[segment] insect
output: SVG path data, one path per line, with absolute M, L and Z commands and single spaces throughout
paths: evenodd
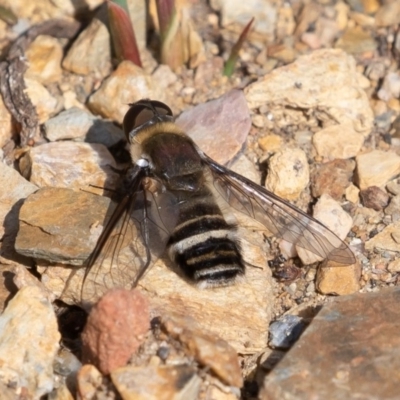
M 87 264 L 84 282 L 93 286 L 112 287 L 116 276 L 125 276 L 131 286 L 135 286 L 151 264 L 158 257 L 166 251 L 173 267 L 187 280 L 201 288 L 231 285 L 244 277 L 245 269 L 236 223 L 229 212 L 230 207 L 262 223 L 272 234 L 324 258 L 346 265 L 354 263 L 356 259 L 348 246 L 324 225 L 271 192 L 210 159 L 196 145 L 174 122 L 171 109 L 161 101 L 141 100 L 131 105 L 123 121 L 123 126 L 130 148 L 132 163 L 122 183 L 120 200 L 109 221 L 106 225 Z

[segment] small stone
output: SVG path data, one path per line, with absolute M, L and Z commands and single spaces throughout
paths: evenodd
M 274 154 L 270 159 L 268 173 L 265 185 L 267 189 L 275 193 L 275 194 L 288 200 L 293 200 L 297 199 L 302 191 L 309 184 L 309 167 L 306 155 L 302 149 L 283 149 Z
M 345 195 L 346 199 L 354 204 L 357 204 L 359 200 L 359 193 L 360 191 L 355 185 L 351 184 L 346 188 Z
M 164 318 L 161 323 L 163 329 L 176 340 L 179 340 L 187 350 L 190 356 L 194 357 L 199 364 L 208 368 L 226 384 L 229 386 L 242 387 L 243 381 L 239 365 L 238 357 L 236 352 L 227 342 L 212 334 L 204 331 L 195 327 L 189 327 L 182 319 Z
M 89 109 L 94 113 L 115 121 L 121 124 L 125 115 L 129 108 L 129 104 L 133 103 L 144 98 L 156 99 L 160 101 L 165 101 L 165 91 L 154 85 L 151 77 L 145 74 L 141 68 L 128 61 L 123 61 L 118 66 L 116 70 L 107 78 L 103 82 L 100 88 L 89 98 L 88 105 Z
M 20 226 L 15 245 L 17 252 L 23 255 L 50 261 L 74 265 L 82 265 L 92 252 L 101 231 L 91 229 L 96 223 L 100 225 L 105 224 L 104 220 L 111 201 L 105 197 L 98 196 L 82 191 L 75 191 L 64 188 L 45 187 L 28 197 L 19 212 Z
M 389 195 L 383 190 L 376 186 L 372 186 L 368 188 L 360 191 L 360 195 L 362 203 L 365 207 L 371 208 L 375 210 L 375 211 L 379 211 L 386 207 L 389 201 Z
M 144 335 L 150 328 L 150 318 L 148 301 L 139 291 L 135 290 L 114 289 L 106 293 L 97 303 L 90 312 L 82 337 L 83 346 L 82 357 L 84 363 L 90 363 L 96 365 L 103 374 L 108 374 L 116 369 L 125 365 L 141 344 Z
M 39 123 L 41 124 L 48 120 L 51 116 L 55 115 L 62 109 L 63 105 L 61 102 L 61 99 L 57 99 L 50 94 L 49 92 L 42 84 L 35 80 L 27 78 L 24 79 L 26 86 L 26 92 L 31 101 L 35 107 L 38 115 Z
M 400 193 L 400 183 L 397 182 L 397 180 L 395 181 L 391 181 L 387 183 L 386 188 L 389 192 L 395 195 L 399 195 Z
M 274 134 L 270 134 L 259 139 L 258 143 L 261 149 L 266 152 L 275 152 L 281 149 L 282 145 L 283 145 L 283 141 L 282 137 Z
M 330 260 L 325 260 L 318 270 L 316 278 L 316 287 L 319 292 L 323 294 L 345 295 L 354 293 L 360 290 L 361 286 L 360 287 L 361 269 L 360 265 L 357 261 L 355 264 L 344 266 L 341 264 L 337 264 Z
M 259 171 L 251 161 L 243 154 L 236 159 L 230 167 L 231 170 L 258 184 L 260 184 L 261 180 L 260 172 Z
M 270 340 L 269 345 L 275 348 L 282 348 L 286 349 L 291 347 L 301 334 L 305 328 L 305 325 L 303 321 L 300 317 L 293 315 L 285 315 L 270 325 Z
M 395 259 L 395 260 L 389 263 L 387 267 L 388 271 L 393 272 L 391 273 L 396 273 L 400 272 L 400 259 Z
M 242 91 L 234 90 L 229 92 L 217 99 L 198 105 L 191 109 L 182 113 L 176 120 L 177 125 L 181 127 L 209 157 L 222 164 L 224 164 L 233 159 L 242 148 L 245 142 L 251 127 L 251 119 L 245 98 Z
M 46 143 L 29 150 L 21 161 L 21 170 L 30 173 L 30 182 L 40 187 L 50 186 L 55 187 L 67 187 L 71 189 L 83 189 L 95 193 L 103 193 L 104 190 L 98 188 L 114 189 L 119 181 L 119 175 L 112 169 L 116 167 L 116 162 L 106 147 L 100 144 L 92 144 L 66 141 Z
M 392 222 L 396 222 L 400 220 L 400 195 L 395 195 L 397 196 L 392 197 L 389 204 L 385 209 L 384 211 L 386 215 L 390 215 L 392 218 Z
M 351 216 L 344 211 L 340 204 L 327 194 L 323 194 L 314 207 L 313 217 L 322 223 L 338 236 L 342 240 L 347 236 L 353 224 Z M 304 265 L 307 265 L 321 260 L 321 258 L 307 250 L 299 247 L 296 247 L 299 257 Z
M 377 43 L 374 38 L 370 32 L 365 30 L 358 26 L 354 27 L 349 27 L 343 34 L 340 39 L 336 42 L 335 47 L 343 50 L 350 54 L 358 54 L 366 52 L 371 52 L 375 51 L 377 47 Z
M 397 72 L 388 72 L 385 76 L 382 84 L 377 94 L 380 99 L 386 102 L 394 98 L 398 98 L 400 95 L 400 74 Z
M 400 23 L 400 3 L 397 1 L 393 1 L 382 4 L 375 16 L 375 23 L 377 27 L 388 27 Z
M 92 74 L 98 79 L 103 79 L 112 71 L 111 58 L 110 35 L 106 26 L 99 19 L 94 18 L 88 27 L 82 31 L 69 50 L 63 62 L 63 67 L 67 70 L 77 74 L 85 75 Z
M 387 152 L 379 150 L 374 150 L 368 153 L 362 154 L 356 157 L 357 168 L 356 173 L 359 188 L 362 190 L 372 186 L 382 187 L 392 178 L 400 173 L 400 158 L 395 152 Z
M 344 194 L 352 179 L 355 163 L 353 160 L 344 160 L 339 159 L 323 164 L 319 167 L 315 174 L 312 175 L 312 185 L 311 187 L 313 196 L 317 198 L 326 193 L 336 200 L 340 200 Z
M 82 366 L 77 375 L 77 393 L 81 399 L 93 399 L 98 394 L 98 390 L 101 386 L 103 382 L 103 376 L 94 365 L 89 364 Z
M 57 320 L 52 305 L 37 286 L 28 286 L 19 290 L 0 317 L 0 381 L 5 385 L 14 389 L 16 398 L 20 397 L 21 391 L 25 393 L 26 398 L 39 398 L 51 392 L 54 386 L 53 363 L 59 347 L 60 335 L 58 331 Z
M 12 115 L 6 107 L 3 100 L 2 96 L 0 96 L 0 148 L 3 148 L 6 143 L 12 138 L 15 132 L 15 127 L 14 127 Z
M 329 159 L 347 159 L 356 156 L 359 152 L 364 142 L 364 135 L 353 129 L 352 124 L 342 124 L 340 125 L 332 125 L 315 133 L 313 137 L 313 144 L 319 156 Z
M 391 224 L 386 227 L 379 233 L 365 243 L 365 249 L 372 251 L 391 251 L 400 252 L 400 243 L 396 240 L 400 235 L 400 222 L 398 221 L 392 224 Z
M 69 140 L 80 141 L 84 141 L 92 143 L 101 143 L 108 147 L 112 146 L 122 140 L 125 140 L 125 136 L 122 130 L 118 128 L 110 121 L 106 121 L 94 116 L 88 112 L 77 107 L 73 107 L 62 112 L 56 116 L 46 121 L 44 125 L 46 138 L 51 141 Z
M 150 365 L 146 367 L 138 367 L 130 365 L 126 367 L 114 370 L 111 374 L 111 379 L 117 390 L 123 400 L 143 399 L 150 400 L 168 400 L 172 399 L 176 400 L 197 399 L 201 388 L 201 380 L 192 367 L 185 365 L 166 365 L 158 366 Z
M 400 288 L 381 289 L 378 293 L 361 294 L 357 293 L 339 298 L 323 306 L 322 310 L 316 315 L 301 337 L 286 355 L 265 378 L 259 396 L 260 400 L 281 399 L 292 399 L 303 400 L 312 398 L 315 394 L 316 398 L 325 399 L 359 398 L 372 399 L 395 399 L 398 395 L 398 377 L 392 372 L 400 369 L 400 336 L 398 335 L 400 314 L 398 305 L 400 298 Z
M 43 35 L 39 35 L 31 44 L 28 49 L 26 55 L 29 62 L 29 66 L 25 76 L 44 84 L 60 81 L 62 76 L 61 62 L 63 55 L 63 50 L 58 40 L 50 36 Z

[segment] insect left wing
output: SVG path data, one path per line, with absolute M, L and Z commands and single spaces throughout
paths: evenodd
M 323 259 L 328 259 L 343 265 L 349 265 L 355 263 L 355 256 L 347 245 L 335 234 L 321 223 L 276 195 L 242 176 L 220 165 L 200 152 L 203 159 L 208 166 L 213 178 L 215 188 L 222 197 L 230 206 L 263 224 L 272 234 L 313 253 Z

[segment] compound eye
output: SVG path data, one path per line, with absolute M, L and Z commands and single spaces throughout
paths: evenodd
M 156 117 L 169 116 L 173 115 L 171 110 L 168 106 L 161 102 L 158 101 L 142 100 L 131 105 L 123 120 L 123 128 L 126 136 L 129 141 L 129 134 L 134 130 L 147 123 Z

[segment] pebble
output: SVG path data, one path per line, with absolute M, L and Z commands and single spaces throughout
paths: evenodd
M 358 75 L 354 58 L 343 51 L 338 49 L 322 49 L 300 57 L 293 63 L 276 69 L 247 86 L 244 92 L 249 106 L 251 110 L 264 106 L 276 122 L 278 129 L 297 124 L 301 121 L 309 126 L 309 120 L 305 118 L 304 113 L 315 115 L 323 128 L 340 123 L 346 127 L 349 123 L 355 131 L 365 136 L 369 134 L 373 126 L 373 114 L 365 91 L 360 87 L 357 79 Z M 301 113 L 296 110 L 302 109 Z
M 58 331 L 57 320 L 52 305 L 46 297 L 37 286 L 27 286 L 18 291 L 0 317 L 0 380 L 5 387 L 11 388 L 14 392 L 14 398 L 20 398 L 22 392 L 25 398 L 37 399 L 51 392 L 54 386 L 53 363 L 59 346 L 60 336 Z
M 35 106 L 39 121 L 40 125 L 41 124 L 48 120 L 51 116 L 55 115 L 63 109 L 62 98 L 57 98 L 53 97 L 50 93 L 39 81 L 28 78 L 24 78 L 25 83 L 26 87 L 26 93 L 29 97 L 33 105 Z
M 392 1 L 383 4 L 378 10 L 375 16 L 375 23 L 377 27 L 386 27 L 400 23 L 400 5 L 399 1 Z
M 103 79 L 112 71 L 111 56 L 111 41 L 109 32 L 105 24 L 95 17 L 87 28 L 81 32 L 72 45 L 63 61 L 63 67 L 67 70 L 77 74 L 84 75 L 92 74 L 98 79 Z
M 283 145 L 283 140 L 281 136 L 273 134 L 271 134 L 261 138 L 258 140 L 258 144 L 263 151 L 268 152 L 275 152 L 279 150 L 280 150 Z
M 168 400 L 172 399 L 177 400 L 197 399 L 200 393 L 202 380 L 196 373 L 195 369 L 186 365 L 151 365 L 144 367 L 130 366 L 114 370 L 111 374 L 111 379 L 117 390 L 123 400 L 145 400 Z
M 30 174 L 30 182 L 40 187 L 50 186 L 57 187 L 66 187 L 72 189 L 83 189 L 95 193 L 103 193 L 105 189 L 114 189 L 119 181 L 119 175 L 111 169 L 116 167 L 116 163 L 111 154 L 105 146 L 101 144 L 94 144 L 66 141 L 48 143 L 32 148 L 25 155 L 20 162 L 21 171 L 25 174 Z
M 352 160 L 347 160 L 338 159 L 325 163 L 320 166 L 312 176 L 311 182 L 311 186 L 313 197 L 317 198 L 326 193 L 336 200 L 341 200 L 346 190 L 350 185 L 355 167 L 355 162 Z
M 337 264 L 334 262 L 329 260 L 325 260 L 318 270 L 316 277 L 316 288 L 320 293 L 330 295 L 346 295 L 354 293 L 360 290 L 361 286 L 360 287 L 361 269 L 360 265 L 357 261 L 355 264 L 343 266 L 342 264 Z
M 230 166 L 230 170 L 231 170 L 258 184 L 261 182 L 261 178 L 260 171 L 256 168 L 254 163 L 249 160 L 246 156 L 242 154 L 236 159 L 234 161 Z
M 332 302 L 323 306 L 322 310 L 316 315 L 304 333 L 287 354 L 265 378 L 259 396 L 260 400 L 281 399 L 294 399 L 303 400 L 312 398 L 335 399 L 354 399 L 358 398 L 373 399 L 393 399 L 398 397 L 398 377 L 393 372 L 400 368 L 400 358 L 397 353 L 400 347 L 398 302 L 400 297 L 400 289 L 396 288 L 383 289 L 378 293 L 361 294 L 357 293 L 336 299 Z M 381 310 L 391 310 L 386 313 Z
M 396 72 L 388 72 L 385 76 L 382 84 L 379 89 L 377 93 L 378 98 L 386 102 L 392 99 L 400 97 L 400 73 Z
M 321 222 L 343 240 L 349 232 L 353 224 L 353 221 L 350 215 L 344 211 L 340 204 L 327 194 L 323 194 L 314 206 L 313 217 Z M 300 247 L 296 247 L 299 257 L 304 265 L 307 265 L 322 259 L 314 254 Z
M 269 345 L 275 348 L 287 349 L 291 347 L 297 340 L 303 331 L 305 327 L 303 320 L 299 316 L 291 315 L 285 315 L 271 324 L 269 332 L 270 334 L 270 338 Z
M 392 218 L 392 222 L 396 222 L 400 220 L 400 195 L 396 195 L 390 199 L 390 204 L 386 207 L 384 211 L 386 215 L 390 215 Z
M 101 393 L 99 393 L 103 382 L 103 377 L 99 370 L 93 365 L 89 364 L 82 366 L 77 375 L 77 392 L 78 398 L 85 399 L 92 399 L 96 397 L 100 397 Z
M 356 158 L 357 169 L 356 170 L 356 176 L 359 188 L 362 190 L 372 186 L 383 187 L 391 179 L 400 173 L 400 158 L 395 152 L 387 152 L 380 150 L 373 150 L 373 151 L 359 155 Z
M 386 188 L 389 192 L 395 195 L 399 195 L 400 193 L 400 183 L 396 180 L 395 180 L 387 183 Z
M 359 194 L 360 190 L 353 184 L 351 184 L 346 188 L 345 195 L 346 199 L 354 204 L 357 204 L 359 200 Z
M 243 147 L 251 127 L 251 120 L 249 110 L 243 92 L 238 90 L 232 90 L 217 99 L 198 105 L 193 108 L 183 112 L 176 120 L 177 125 L 181 127 L 208 156 L 219 163 L 224 164 L 233 159 Z
M 101 87 L 89 98 L 88 105 L 89 109 L 95 114 L 101 115 L 103 117 L 108 118 L 121 124 L 125 115 L 129 108 L 129 104 L 133 103 L 144 98 L 166 101 L 165 91 L 155 85 L 150 76 L 145 74 L 141 68 L 128 61 L 122 61 L 113 73 L 103 81 Z
M 298 198 L 302 191 L 309 184 L 309 167 L 306 155 L 304 151 L 300 149 L 282 149 L 273 155 L 269 160 L 269 166 L 267 178 L 265 183 L 265 187 L 279 196 L 288 200 L 294 200 Z
M 50 141 L 72 140 L 77 141 L 83 141 L 91 143 L 100 143 L 108 147 L 112 146 L 122 140 L 125 140 L 125 136 L 122 130 L 114 125 L 111 121 L 107 121 L 94 116 L 90 113 L 77 107 L 73 107 L 63 112 L 45 122 L 44 126 L 46 138 Z
M 34 257 L 54 262 L 76 265 L 81 265 L 90 255 L 97 241 L 102 228 L 95 230 L 91 229 L 95 223 L 102 225 L 111 201 L 107 198 L 82 191 L 75 191 L 65 188 L 44 187 L 28 197 L 21 208 L 19 215 L 19 229 L 15 244 L 16 251 L 20 254 L 30 257 Z
M 400 250 L 400 221 L 391 224 L 386 227 L 380 232 L 371 239 L 365 243 L 365 249 L 367 250 L 380 252 L 385 250 L 399 252 Z
M 102 373 L 106 375 L 118 368 L 125 366 L 128 361 L 137 350 L 150 328 L 150 322 L 149 305 L 147 299 L 137 290 L 114 289 L 107 292 L 96 304 L 92 309 L 87 320 L 82 336 L 82 359 L 83 363 L 89 363 L 95 365 Z
M 362 203 L 365 207 L 371 208 L 375 210 L 375 211 L 379 211 L 386 207 L 389 201 L 389 195 L 383 190 L 376 186 L 371 186 L 366 189 L 360 191 L 360 195 Z
M 374 38 L 370 32 L 365 30 L 358 26 L 353 27 L 349 27 L 337 41 L 335 45 L 336 48 L 339 48 L 345 51 L 349 54 L 357 54 L 376 51 L 378 45 Z
M 62 77 L 61 63 L 63 55 L 63 50 L 58 40 L 50 36 L 43 35 L 39 35 L 31 44 L 26 52 L 26 56 L 29 62 L 29 66 L 25 74 L 26 77 L 36 80 L 42 84 L 46 84 L 60 81 Z
M 10 113 L 6 107 L 3 100 L 2 96 L 0 96 L 0 148 L 3 148 L 6 143 L 9 142 L 10 138 L 15 134 L 15 127 L 12 121 L 13 121 L 12 117 Z
M 323 129 L 315 133 L 312 140 L 315 148 L 319 156 L 329 159 L 347 159 L 356 156 L 359 152 L 364 142 L 364 136 L 353 128 L 352 123 L 347 124 L 333 125 Z

